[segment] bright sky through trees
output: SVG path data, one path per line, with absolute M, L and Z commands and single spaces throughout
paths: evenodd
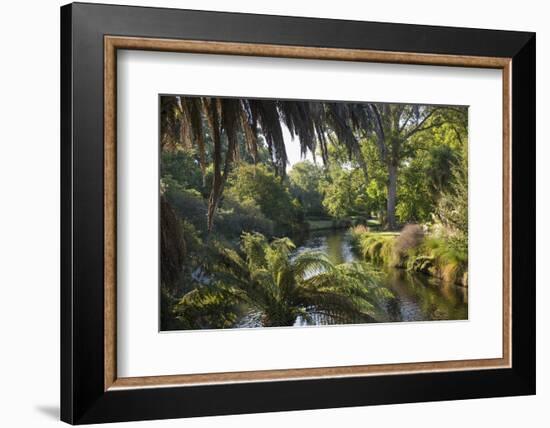
M 283 132 L 284 143 L 288 158 L 288 164 L 286 170 L 288 173 L 294 164 L 304 160 L 308 160 L 313 161 L 313 156 L 309 150 L 306 154 L 305 158 L 301 156 L 301 150 L 299 138 L 297 135 L 293 140 L 288 129 L 284 123 L 281 123 L 281 127 Z M 322 166 L 322 159 L 318 156 L 317 162 Z

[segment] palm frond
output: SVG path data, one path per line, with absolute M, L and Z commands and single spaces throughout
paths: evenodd
M 330 271 L 334 270 L 334 266 L 330 261 L 325 253 L 319 251 L 315 251 L 304 251 L 296 256 L 293 261 L 293 270 L 296 277 L 300 279 L 306 279 L 319 273 Z

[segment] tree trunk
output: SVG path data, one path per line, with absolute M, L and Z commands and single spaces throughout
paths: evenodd
M 218 206 L 220 193 L 214 186 L 219 186 L 216 184 L 214 184 L 209 197 L 208 201 L 207 222 L 207 232 L 209 235 L 213 228 L 214 222 L 214 217 Z
M 387 226 L 389 230 L 394 230 L 397 228 L 395 212 L 396 208 L 397 188 L 397 178 L 398 168 L 397 164 L 390 163 L 388 167 L 387 204 Z
M 214 146 L 213 155 L 213 166 L 214 168 L 212 180 L 212 188 L 209 196 L 207 216 L 207 233 L 209 235 L 213 228 L 214 222 L 214 218 L 221 194 L 223 185 L 221 171 L 221 164 L 222 160 L 221 149 L 221 140 L 219 123 L 218 110 L 214 101 L 212 104 L 208 106 L 207 111 L 211 134 L 212 141 Z
M 161 225 L 160 229 L 161 235 L 161 283 L 173 292 L 177 291 L 176 288 L 176 282 L 181 274 L 186 255 L 186 245 L 185 238 L 181 223 L 179 218 L 164 196 L 160 197 L 160 217 Z

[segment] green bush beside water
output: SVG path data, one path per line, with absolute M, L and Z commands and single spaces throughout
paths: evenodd
M 440 278 L 447 283 L 452 283 L 464 286 L 468 286 L 468 258 L 467 251 L 461 250 L 460 246 L 454 245 L 453 240 L 441 234 L 433 233 L 426 234 L 420 225 L 406 225 L 400 233 L 384 232 L 373 232 L 363 225 L 351 229 L 352 243 L 356 251 L 367 261 L 388 267 L 399 268 L 431 275 Z

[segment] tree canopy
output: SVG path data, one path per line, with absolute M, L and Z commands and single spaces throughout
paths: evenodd
M 207 168 L 207 141 L 211 142 L 212 173 L 208 207 L 208 230 L 212 230 L 214 217 L 229 174 L 235 162 L 239 160 L 244 148 L 255 164 L 258 160 L 260 138 L 265 141 L 269 162 L 280 177 L 285 175 L 288 160 L 283 133 L 283 125 L 287 127 L 292 138 L 297 140 L 302 154 L 309 152 L 315 156 L 320 154 L 324 164 L 329 165 L 329 143 L 344 148 L 349 159 L 355 161 L 368 182 L 370 162 L 365 156 L 361 141 L 372 141 L 376 149 L 377 161 L 385 167 L 387 175 L 387 201 L 386 214 L 388 227 L 394 230 L 396 226 L 396 215 L 398 174 L 402 161 L 407 158 L 411 150 L 411 143 L 419 134 L 447 125 L 460 139 L 464 133 L 466 108 L 373 103 L 353 103 L 201 97 L 176 97 L 161 97 L 161 142 L 163 149 L 179 146 L 196 149 L 203 178 Z

